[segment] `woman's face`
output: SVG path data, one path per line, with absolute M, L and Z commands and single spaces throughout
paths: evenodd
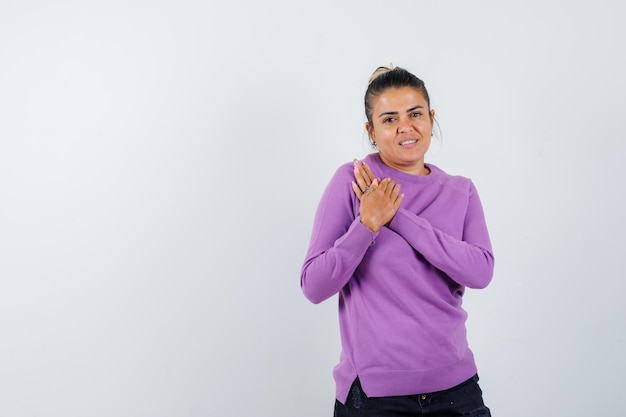
M 372 123 L 367 122 L 366 127 L 371 139 L 375 142 L 382 160 L 385 164 L 399 170 L 417 175 L 424 175 L 428 173 L 424 166 L 424 157 L 430 145 L 434 116 L 434 110 L 429 111 L 428 104 L 420 90 L 410 87 L 388 89 L 375 99 L 374 97 L 372 116 Z

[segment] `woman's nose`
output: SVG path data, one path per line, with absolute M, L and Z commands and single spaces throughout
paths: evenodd
M 408 119 L 401 119 L 399 123 L 398 128 L 399 132 L 404 132 L 413 130 L 413 126 L 412 125 Z

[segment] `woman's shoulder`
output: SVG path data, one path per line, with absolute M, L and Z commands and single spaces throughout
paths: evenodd
M 427 162 L 426 166 L 430 169 L 432 177 L 439 183 L 446 186 L 449 186 L 460 191 L 468 192 L 473 185 L 471 179 L 465 176 L 447 173 L 447 172 L 435 165 Z
M 347 189 L 351 189 L 349 186 L 354 178 L 354 167 L 353 162 L 345 162 L 338 166 L 332 174 L 327 184 L 326 188 L 326 192 L 335 193 L 342 193 Z
M 351 161 L 350 162 L 346 162 L 342 164 L 337 168 L 336 169 L 334 173 L 333 178 L 345 178 L 347 177 L 352 178 L 353 176 L 354 167 L 354 163 L 355 162 Z

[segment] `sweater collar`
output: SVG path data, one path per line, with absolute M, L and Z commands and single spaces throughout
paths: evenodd
M 431 183 L 436 180 L 440 173 L 440 170 L 435 166 L 429 163 L 425 163 L 425 165 L 429 170 L 431 174 L 422 176 L 410 174 L 388 166 L 382 160 L 377 152 L 374 152 L 365 157 L 365 161 L 372 167 L 372 171 L 374 175 L 380 178 L 389 177 L 401 183 L 407 183 L 424 184 Z

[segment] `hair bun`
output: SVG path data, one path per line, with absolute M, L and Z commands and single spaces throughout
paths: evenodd
M 368 85 L 370 84 L 377 78 L 381 75 L 390 71 L 391 71 L 396 68 L 393 64 L 390 64 L 389 67 L 385 66 L 381 66 L 379 67 L 373 72 L 368 81 Z

